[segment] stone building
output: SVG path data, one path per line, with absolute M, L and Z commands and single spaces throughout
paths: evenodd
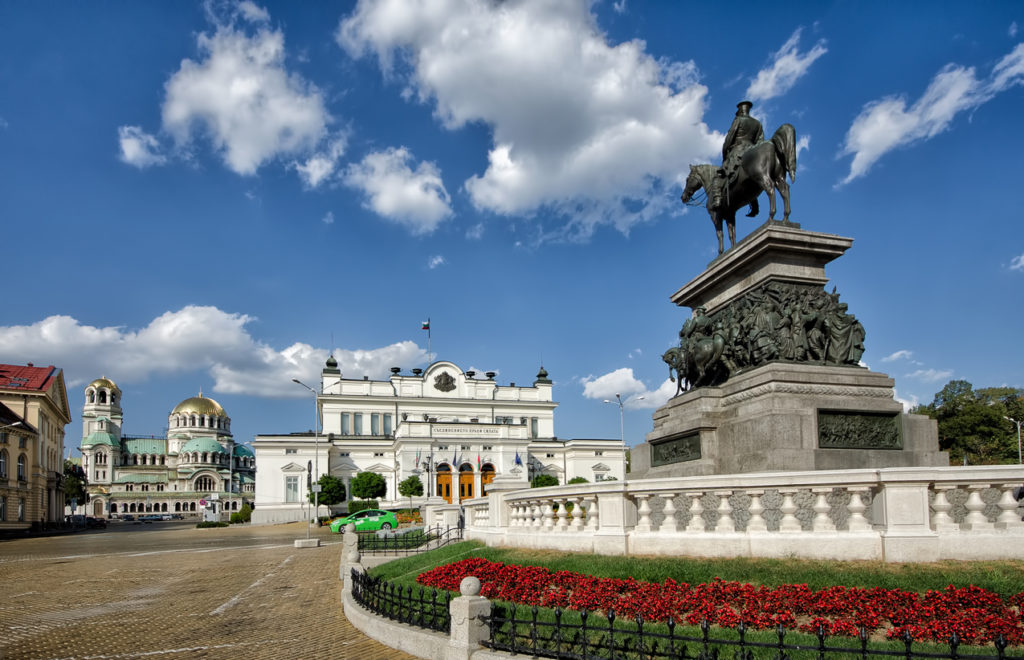
M 25 529 L 35 523 L 46 524 L 62 521 L 64 505 L 63 476 L 64 428 L 71 420 L 62 370 L 53 366 L 36 367 L 29 362 L 26 366 L 0 364 L 0 530 Z
M 494 480 L 526 488 L 534 475 L 549 474 L 563 484 L 577 476 L 592 482 L 625 477 L 624 451 L 620 439 L 562 439 L 554 436 L 554 411 L 558 404 L 552 400 L 552 382 L 542 367 L 531 386 L 498 385 L 493 372 L 464 371 L 450 361 L 440 361 L 406 375 L 396 366 L 388 380 L 344 379 L 333 356 L 323 369 L 317 403 L 323 431 L 257 435 L 253 444 L 261 472 L 257 481 L 254 520 L 269 522 L 303 519 L 309 473 L 334 475 L 343 481 L 350 498 L 349 480 L 367 470 L 384 476 L 387 486 L 384 506 L 408 506 L 409 500 L 397 494 L 398 483 L 415 474 L 424 484 L 425 496 L 439 502 L 457 503 L 483 496 Z
M 120 388 L 106 377 L 92 381 L 84 390 L 82 451 L 82 466 L 88 478 L 90 497 L 88 513 L 97 516 L 117 516 L 152 513 L 198 515 L 206 508 L 217 514 L 237 511 L 245 501 L 252 501 L 255 478 L 255 456 L 247 446 L 235 443 L 230 430 L 231 420 L 219 403 L 203 394 L 183 400 L 169 413 L 165 436 L 122 436 L 123 413 Z

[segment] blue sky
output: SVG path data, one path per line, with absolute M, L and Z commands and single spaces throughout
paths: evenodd
M 428 357 L 424 319 L 432 319 L 433 352 L 468 369 L 497 371 L 500 383 L 531 384 L 542 361 L 554 380 L 559 437 L 618 437 L 618 409 L 601 401 L 619 391 L 626 399 L 626 442 L 636 444 L 651 428 L 650 414 L 673 390 L 661 357 L 690 311 L 672 306 L 668 296 L 701 271 L 717 252 L 707 213 L 679 204 L 680 184 L 691 163 L 716 161 L 737 102 L 749 98 L 767 133 L 790 121 L 801 144 L 791 219 L 807 229 L 853 237 L 853 247 L 826 271 L 867 332 L 865 364 L 894 377 L 899 399 L 926 402 L 952 377 L 983 386 L 1024 386 L 1021 329 L 1024 318 L 1024 214 L 1018 199 L 1024 69 L 1024 12 L 1017 3 L 802 3 L 695 6 L 678 2 L 472 1 L 370 3 L 0 2 L 0 201 L 8 287 L 0 320 L 0 361 L 63 366 L 74 415 L 66 443 L 78 446 L 83 385 L 103 374 L 123 388 L 127 433 L 162 433 L 170 408 L 201 389 L 226 407 L 237 439 L 311 428 L 313 405 L 292 377 L 313 384 L 332 350 L 347 377 L 386 377 L 389 367 L 423 367 Z M 738 221 L 741 237 L 767 219 L 767 202 L 759 219 Z

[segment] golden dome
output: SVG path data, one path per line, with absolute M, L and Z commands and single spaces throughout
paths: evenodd
M 201 392 L 197 397 L 192 397 L 185 400 L 178 404 L 173 410 L 171 414 L 182 413 L 192 413 L 226 417 L 226 412 L 214 399 L 203 396 Z
M 105 388 L 120 392 L 120 390 L 114 382 L 104 377 L 101 377 L 91 382 L 86 388 L 87 390 L 91 388 Z

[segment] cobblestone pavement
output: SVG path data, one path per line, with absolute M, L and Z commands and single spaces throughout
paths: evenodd
M 363 636 L 345 620 L 340 603 L 340 538 L 322 529 L 313 531 L 326 545 L 313 549 L 296 549 L 291 542 L 306 535 L 305 524 L 201 529 L 183 523 L 158 523 L 144 527 L 115 522 L 109 528 L 64 536 L 0 541 L 0 658 L 92 659 L 153 658 L 338 658 L 360 660 L 411 658 Z

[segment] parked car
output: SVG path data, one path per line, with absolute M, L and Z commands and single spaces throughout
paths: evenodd
M 91 517 L 86 517 L 85 523 L 87 528 L 107 528 L 107 523 L 106 519 L 102 518 L 93 517 L 89 516 Z
M 124 514 L 119 517 L 123 521 L 133 521 L 135 520 L 135 516 L 131 514 Z
M 336 519 L 329 524 L 332 533 L 343 533 L 346 525 L 351 522 L 355 524 L 356 531 L 373 531 L 382 529 L 389 530 L 398 527 L 397 518 L 393 512 L 373 509 L 367 509 L 348 516 Z
M 148 514 L 140 516 L 138 520 L 142 522 L 152 522 L 161 520 L 161 516 L 158 514 Z

